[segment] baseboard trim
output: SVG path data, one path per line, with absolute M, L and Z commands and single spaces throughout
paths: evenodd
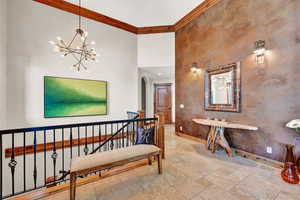
M 277 168 L 281 168 L 280 169 L 284 167 L 284 163 L 261 156 L 251 153 L 239 149 L 233 148 L 231 149 L 234 150 L 235 154 L 244 158 L 251 160 L 268 165 L 269 166 Z M 176 135 L 183 138 L 188 139 L 193 141 L 198 142 L 205 145 L 206 144 L 206 140 L 189 135 L 185 133 L 180 132 L 176 132 Z

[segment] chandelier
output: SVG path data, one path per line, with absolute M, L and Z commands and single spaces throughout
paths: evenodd
M 97 61 L 96 58 L 98 56 L 94 47 L 90 47 L 96 44 L 93 40 L 91 43 L 87 43 L 88 32 L 84 31 L 81 27 L 81 0 L 79 0 L 78 12 L 79 20 L 79 25 L 73 38 L 70 42 L 65 42 L 61 37 L 57 37 L 57 42 L 51 41 L 48 42 L 54 47 L 52 51 L 57 52 L 63 54 L 60 56 L 65 57 L 71 55 L 76 61 L 76 62 L 73 66 L 76 71 L 80 71 L 82 68 L 86 70 L 87 68 L 85 64 L 89 61 Z

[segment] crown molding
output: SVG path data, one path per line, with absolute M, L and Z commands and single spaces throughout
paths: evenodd
M 185 16 L 175 24 L 174 23 L 174 27 L 175 31 L 176 31 L 182 28 L 191 22 L 198 17 L 203 13 L 210 8 L 214 6 L 222 0 L 206 0 L 198 6 Z
M 212 7 L 222 0 L 206 0 L 176 23 L 173 25 L 160 26 L 144 27 L 137 27 L 132 25 L 113 18 L 96 12 L 82 7 L 81 10 L 81 15 L 84 17 L 121 29 L 135 34 L 147 34 L 160 33 L 175 32 L 182 28 L 198 17 L 208 9 Z M 78 15 L 79 6 L 62 0 L 32 0 L 58 9 L 77 15 Z
M 137 34 L 147 34 L 160 33 L 175 32 L 174 27 L 173 25 L 169 25 L 165 26 L 160 26 L 144 27 L 140 27 L 136 28 L 138 29 Z
M 134 26 L 116 19 L 109 17 L 91 10 L 81 7 L 81 16 L 112 26 L 123 30 L 128 31 L 132 33 L 137 34 L 137 27 Z M 78 15 L 78 12 L 79 6 L 65 1 L 63 0 L 32 0 L 61 10 L 77 15 Z

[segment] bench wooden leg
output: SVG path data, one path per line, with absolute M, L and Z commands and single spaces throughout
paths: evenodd
M 152 165 L 152 156 L 148 156 L 148 164 L 151 165 Z
M 161 173 L 162 175 L 162 154 L 161 153 L 157 155 L 158 171 L 160 175 Z
M 71 172 L 70 179 L 70 200 L 75 200 L 76 188 L 76 174 L 72 173 Z

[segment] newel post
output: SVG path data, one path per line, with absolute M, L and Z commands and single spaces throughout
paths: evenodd
M 144 119 L 145 117 L 145 111 L 143 110 L 138 110 L 139 116 L 140 119 Z M 144 128 L 145 124 L 144 120 L 143 122 L 142 120 L 139 124 L 141 128 Z
M 139 118 L 145 118 L 145 111 L 143 110 L 138 110 L 139 116 Z
M 163 115 L 160 114 L 162 113 L 156 113 L 155 117 L 159 118 L 158 119 L 158 122 L 156 122 L 157 131 L 156 129 L 157 135 L 156 139 L 157 143 L 156 141 L 158 147 L 162 150 L 162 158 L 165 159 L 165 132 L 164 123 L 164 119 Z

